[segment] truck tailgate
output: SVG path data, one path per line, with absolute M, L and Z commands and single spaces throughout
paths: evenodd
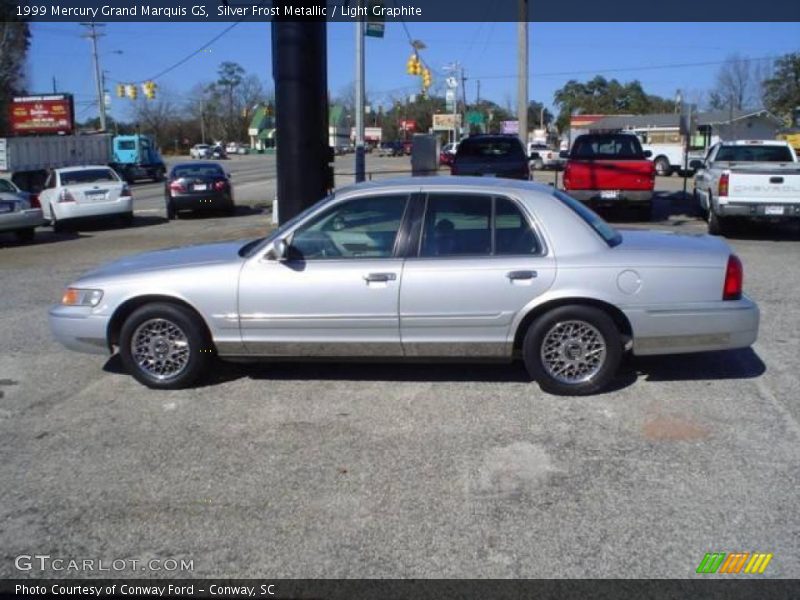
M 762 204 L 789 202 L 795 203 L 800 202 L 800 168 L 795 167 L 791 169 L 776 169 L 766 173 L 763 169 L 756 170 L 732 169 L 729 178 L 729 189 L 728 200 L 732 202 L 743 201 L 750 203 L 764 203 Z
M 652 162 L 645 160 L 570 160 L 567 165 L 567 171 L 564 177 L 564 182 L 566 190 L 619 190 L 642 191 L 652 190 L 654 182 L 653 176 L 654 168 Z

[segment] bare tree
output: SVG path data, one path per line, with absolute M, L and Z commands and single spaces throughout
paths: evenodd
M 167 138 L 172 125 L 179 117 L 178 107 L 174 100 L 174 96 L 166 87 L 161 87 L 155 100 L 151 100 L 140 98 L 134 103 L 134 115 L 141 131 L 145 133 L 152 133 L 155 137 L 158 144 L 163 146 L 171 141 Z
M 722 109 L 739 110 L 762 105 L 762 82 L 768 75 L 768 67 L 734 53 L 721 65 L 717 74 L 715 87 L 709 92 L 709 106 L 714 109 Z

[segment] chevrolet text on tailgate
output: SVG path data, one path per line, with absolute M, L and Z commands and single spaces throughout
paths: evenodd
M 547 186 L 509 179 L 468 177 L 416 177 L 363 184 L 342 189 L 285 223 L 266 238 L 161 250 L 124 258 L 84 274 L 65 290 L 61 302 L 50 310 L 50 324 L 55 337 L 67 347 L 83 352 L 118 352 L 127 371 L 150 388 L 169 389 L 190 386 L 213 371 L 215 357 L 232 360 L 317 358 L 350 359 L 520 359 L 543 390 L 559 394 L 583 395 L 602 391 L 613 379 L 624 354 L 648 355 L 744 348 L 756 341 L 759 318 L 758 306 L 742 293 L 743 266 L 722 238 L 654 231 L 617 231 L 580 202 Z
M 647 160 L 651 153 L 643 151 L 638 138 L 631 134 L 620 133 L 618 134 L 587 134 L 578 136 L 569 152 L 564 154 L 567 160 L 563 181 L 565 190 L 573 197 L 584 202 L 595 204 L 604 203 L 616 204 L 621 203 L 633 204 L 639 207 L 649 221 L 655 178 L 655 169 L 653 163 Z
M 725 234 L 733 219 L 753 218 L 758 219 L 779 219 L 800 218 L 800 167 L 795 151 L 786 141 L 774 141 L 749 140 L 718 143 L 710 148 L 703 161 L 693 161 L 692 165 L 696 170 L 694 196 L 707 220 L 709 232 L 718 235 Z

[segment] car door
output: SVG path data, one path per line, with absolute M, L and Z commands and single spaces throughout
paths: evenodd
M 404 267 L 400 297 L 400 324 L 402 345 L 406 356 L 505 356 L 511 354 L 510 325 L 519 311 L 551 286 L 555 276 L 555 260 L 548 252 L 529 215 L 518 201 L 502 194 L 448 193 L 428 193 L 419 232 L 416 256 L 408 258 Z
M 349 198 L 330 206 L 295 229 L 286 240 L 288 246 L 286 258 L 282 260 L 260 257 L 245 263 L 240 278 L 239 313 L 243 340 L 250 354 L 267 356 L 402 356 L 399 331 L 398 300 L 403 262 L 397 249 L 410 194 L 386 193 Z

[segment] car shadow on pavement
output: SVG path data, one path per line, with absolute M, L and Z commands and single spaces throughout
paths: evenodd
M 86 238 L 90 238 L 91 236 L 71 231 L 56 233 L 48 228 L 43 229 L 37 229 L 33 241 L 28 242 L 24 241 L 19 241 L 13 233 L 8 233 L 0 234 L 0 249 L 20 247 L 30 247 L 40 245 L 70 241 Z
M 753 379 L 759 377 L 767 371 L 766 366 L 751 347 L 733 350 L 688 354 L 636 357 L 628 357 L 621 372 L 632 372 L 643 377 L 648 381 L 683 381 Z
M 152 215 L 145 216 L 139 215 L 135 215 L 131 224 L 127 225 L 116 219 L 90 219 L 78 221 L 67 226 L 64 234 L 74 234 L 77 232 L 93 232 L 108 231 L 147 227 L 166 223 L 169 221 L 164 217 Z
M 731 223 L 728 229 L 725 233 L 725 238 L 733 240 L 760 241 L 770 241 L 774 242 L 789 241 L 796 241 L 800 240 L 800 219 L 793 219 L 795 220 L 774 223 L 759 221 L 746 220 Z
M 179 220 L 186 220 L 186 221 L 216 218 L 233 218 L 250 216 L 263 213 L 264 209 L 260 207 L 253 207 L 245 205 L 236 205 L 234 214 L 229 214 L 223 210 L 209 210 L 187 211 L 179 213 Z

